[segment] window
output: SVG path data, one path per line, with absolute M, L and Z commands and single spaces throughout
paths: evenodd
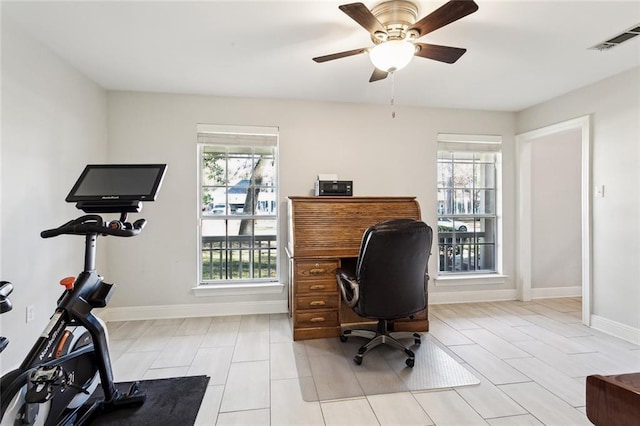
M 277 147 L 278 133 L 276 128 L 198 125 L 199 170 L 200 262 L 199 268 L 201 284 L 274 282 L 278 280 L 278 245 L 277 230 L 278 216 L 277 193 Z
M 500 196 L 499 192 L 501 147 L 501 138 L 496 136 L 482 136 L 439 134 L 437 159 L 438 193 L 437 198 L 439 269 L 440 274 L 459 274 L 468 273 L 481 274 L 497 272 L 498 257 L 499 205 Z

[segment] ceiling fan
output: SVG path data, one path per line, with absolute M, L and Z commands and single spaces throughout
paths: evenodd
M 467 49 L 423 43 L 415 41 L 429 33 L 464 17 L 478 10 L 478 5 L 472 0 L 451 0 L 421 19 L 417 21 L 418 7 L 413 2 L 402 0 L 392 0 L 381 3 L 370 10 L 362 3 L 353 3 L 338 6 L 341 10 L 371 34 L 371 38 L 375 46 L 371 48 L 361 48 L 313 58 L 315 62 L 320 63 L 368 52 L 371 60 L 375 67 L 369 82 L 385 79 L 389 74 L 402 68 L 408 64 L 414 56 L 430 59 L 446 63 L 454 63 L 465 53 Z

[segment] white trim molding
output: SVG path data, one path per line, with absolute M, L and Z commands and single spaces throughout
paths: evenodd
M 111 307 L 104 309 L 99 312 L 98 316 L 105 321 L 125 321 L 205 317 L 260 314 L 284 313 L 288 312 L 287 300 L 276 300 L 274 301 L 223 302 L 200 304 L 166 305 L 152 306 L 118 307 Z
M 569 286 L 567 287 L 557 287 L 535 288 L 531 288 L 531 293 L 532 299 L 558 298 L 569 297 L 582 297 L 582 286 Z
M 640 329 L 616 322 L 596 315 L 591 315 L 591 327 L 595 329 L 622 339 L 640 346 Z
M 257 283 L 237 283 L 200 285 L 191 289 L 196 297 L 226 296 L 268 294 L 282 294 L 286 286 L 282 283 L 277 282 L 265 283 Z
M 591 117 L 588 115 L 555 124 L 516 135 L 518 182 L 517 222 L 517 274 L 516 281 L 518 300 L 529 301 L 533 296 L 533 290 L 531 286 L 531 249 L 530 245 L 532 233 L 531 224 L 531 144 L 535 139 L 572 129 L 581 129 L 581 239 L 582 265 L 581 269 L 582 323 L 589 326 L 591 317 L 591 259 L 592 255 L 591 216 L 592 205 L 591 200 L 591 136 L 590 131 Z
M 465 286 L 470 285 L 474 286 L 479 285 L 497 285 L 504 286 L 508 280 L 508 276 L 500 274 L 449 274 L 445 275 L 440 275 L 434 278 L 434 287 L 444 287 Z M 479 291 L 485 291 L 484 289 Z
M 460 303 L 485 302 L 503 301 L 516 300 L 516 289 L 501 289 L 497 290 L 469 291 L 437 292 L 429 292 L 428 297 L 429 305 L 441 304 Z
M 429 304 L 469 303 L 480 302 L 489 302 L 518 300 L 518 296 L 517 289 L 496 289 L 492 290 L 479 290 L 457 291 L 433 291 L 429 292 Z M 582 288 L 579 285 L 572 287 L 560 287 L 538 288 L 531 289 L 532 300 L 551 298 L 574 297 L 581 297 Z

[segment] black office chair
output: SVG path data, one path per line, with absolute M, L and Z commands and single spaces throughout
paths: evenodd
M 411 332 L 394 332 L 389 326 L 389 321 L 409 317 L 426 308 L 428 275 L 427 268 L 432 242 L 433 229 L 423 222 L 410 219 L 394 219 L 378 223 L 370 227 L 364 232 L 355 271 L 342 268 L 336 269 L 336 276 L 343 299 L 359 316 L 378 320 L 377 331 L 343 329 L 340 339 L 344 342 L 350 336 L 364 337 L 370 340 L 359 349 L 353 361 L 360 366 L 364 356 L 372 349 L 381 344 L 388 344 L 403 351 L 408 357 L 406 365 L 413 368 L 415 361 L 415 354 L 396 339 L 413 338 L 416 345 L 421 343 L 420 334 Z

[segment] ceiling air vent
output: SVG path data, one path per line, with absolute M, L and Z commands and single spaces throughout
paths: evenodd
M 610 39 L 589 48 L 589 49 L 602 51 L 610 49 L 614 47 L 635 37 L 640 35 L 640 24 L 639 24 L 615 36 Z

